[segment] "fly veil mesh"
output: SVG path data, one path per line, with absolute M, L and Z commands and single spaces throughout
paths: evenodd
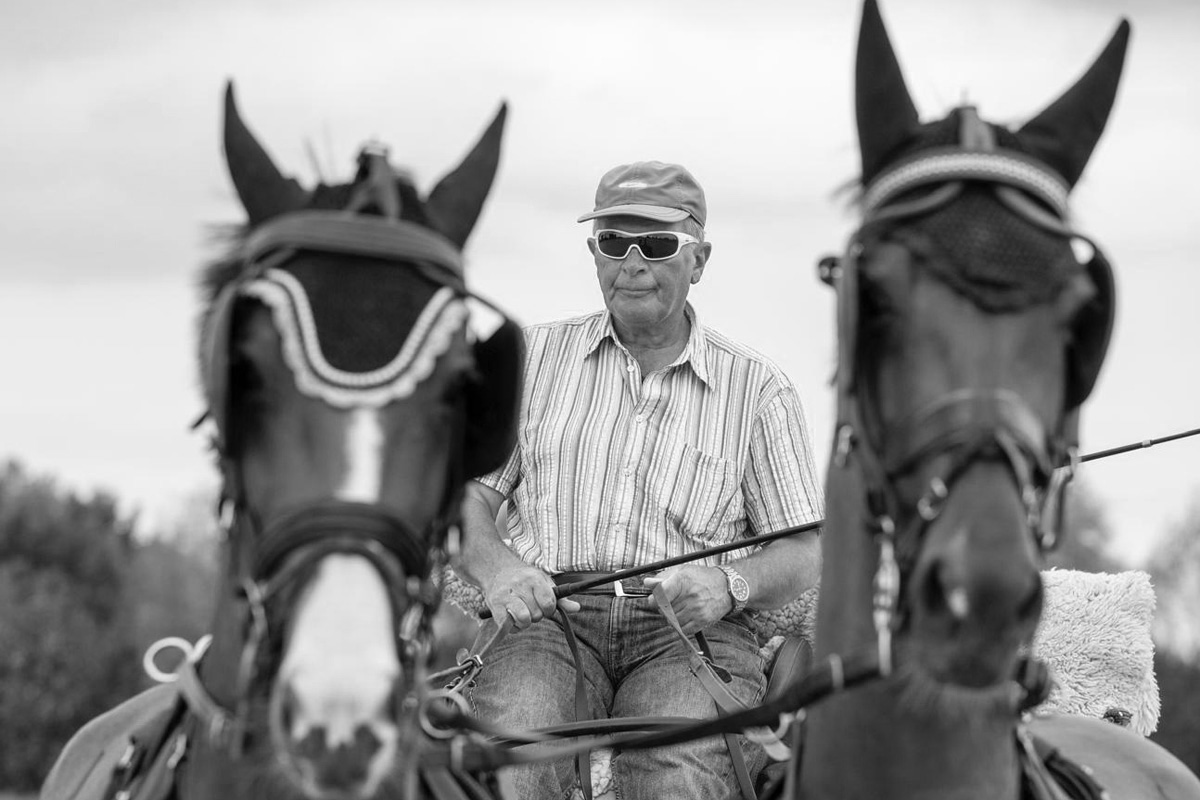
M 904 243 L 935 276 L 983 309 L 992 313 L 1014 311 L 1052 299 L 1074 275 L 1083 269 L 1074 256 L 1070 244 L 1064 237 L 1047 231 L 1013 213 L 998 200 L 989 186 L 969 180 L 958 197 L 926 214 L 905 221 L 905 230 L 887 234 Z M 894 157 L 899 159 L 933 147 L 953 146 L 959 144 L 960 110 L 943 120 L 922 126 L 921 132 Z M 999 148 L 1031 155 L 1018 136 L 997 126 L 990 126 Z M 929 192 L 925 186 L 913 192 Z

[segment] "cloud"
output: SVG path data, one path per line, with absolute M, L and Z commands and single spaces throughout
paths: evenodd
M 590 206 L 597 178 L 614 163 L 650 157 L 685 162 L 709 194 L 715 259 L 695 298 L 703 319 L 776 358 L 801 389 L 818 442 L 828 442 L 832 411 L 827 385 L 833 349 L 832 298 L 812 277 L 816 257 L 839 248 L 855 220 L 832 193 L 858 169 L 850 92 L 857 8 L 843 0 L 756 3 L 736 9 L 725 0 L 580 6 L 558 2 L 215 2 L 182 5 L 136 0 L 96 3 L 11 1 L 0 34 L 0 95 L 6 99 L 6 130 L 0 141 L 0 304 L 0 368 L 25 377 L 19 400 L 0 404 L 0 439 L 5 449 L 88 480 L 114 480 L 151 504 L 165 481 L 183 485 L 210 470 L 193 440 L 163 433 L 196 410 L 191 374 L 194 275 L 206 255 L 205 224 L 241 219 L 219 155 L 219 109 L 224 80 L 237 78 L 243 112 L 284 169 L 312 182 L 311 146 L 324 172 L 345 176 L 362 141 L 383 138 L 426 188 L 464 155 L 503 98 L 512 104 L 501 171 L 469 250 L 471 277 L 479 289 L 529 322 L 590 310 L 599 303 L 576 215 Z M 1120 298 L 1117 340 L 1085 420 L 1085 443 L 1118 443 L 1193 425 L 1198 390 L 1186 348 L 1200 337 L 1200 320 L 1190 307 L 1198 279 L 1187 264 L 1197 246 L 1192 217 L 1200 205 L 1198 168 L 1185 158 L 1200 120 L 1190 84 L 1200 58 L 1192 45 L 1200 11 L 1194 3 L 1156 0 L 1138 6 L 1127 74 L 1108 130 L 1076 195 L 1077 216 L 1117 263 Z M 991 119 L 1024 120 L 1077 78 L 1107 38 L 1119 13 L 1111 0 L 988 4 L 903 0 L 883 8 L 917 104 L 930 117 L 968 97 Z M 1160 460 L 1154 486 L 1125 487 L 1123 472 L 1094 470 L 1099 488 L 1130 529 L 1146 504 L 1161 518 L 1184 503 L 1192 460 L 1181 444 Z M 98 367 L 121 358 L 170 366 L 170 371 L 113 373 Z M 40 330 L 20 354 L 8 343 Z M 54 337 L 45 337 L 39 320 L 53 320 Z M 108 307 L 109 319 L 86 309 Z

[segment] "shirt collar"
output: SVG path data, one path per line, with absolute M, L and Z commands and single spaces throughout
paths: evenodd
M 709 374 L 705 331 L 697 316 L 693 307 L 689 301 L 685 306 L 685 313 L 690 323 L 689 339 L 682 353 L 671 366 L 687 364 L 704 384 L 709 385 Z M 596 351 L 604 340 L 610 339 L 616 347 L 622 350 L 626 349 L 619 340 L 613 327 L 611 313 L 606 310 L 599 315 L 589 335 L 584 352 L 586 358 Z

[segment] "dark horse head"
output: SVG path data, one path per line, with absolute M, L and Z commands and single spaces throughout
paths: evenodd
M 407 770 L 431 616 L 439 596 L 430 576 L 454 531 L 464 481 L 499 465 L 511 448 L 521 353 L 520 328 L 466 290 L 461 253 L 494 180 L 505 113 L 503 107 L 465 160 L 422 197 L 408 176 L 393 169 L 382 146 L 364 147 L 352 182 L 308 190 L 281 174 L 239 116 L 230 87 L 225 102 L 225 152 L 231 176 L 250 222 L 231 255 L 206 271 L 207 306 L 202 334 L 203 383 L 216 432 L 229 539 L 226 578 L 200 679 L 218 710 L 206 716 L 215 751 L 206 780 L 217 782 L 216 795 L 255 794 L 266 788 L 314 797 L 365 798 L 379 795 Z
M 846 261 L 841 289 L 839 408 L 845 458 L 863 465 L 870 513 L 894 546 L 902 581 L 897 614 L 924 672 L 939 681 L 970 687 L 990 685 L 1010 676 L 1018 646 L 1031 635 L 1041 609 L 1038 546 L 1049 546 L 1055 532 L 1053 470 L 1069 466 L 1076 447 L 1076 412 L 1093 387 L 1108 341 L 1114 303 L 1111 272 L 1097 249 L 1081 264 L 1071 244 L 1083 236 L 1073 229 L 1067 201 L 1101 133 L 1115 96 L 1129 32 L 1124 23 L 1083 79 L 1016 131 L 983 121 L 972 106 L 960 107 L 938 121 L 920 122 L 874 2 L 866 4 L 858 50 L 856 94 L 865 218 Z
M 838 290 L 838 424 L 826 488 L 827 519 L 815 655 L 822 659 L 876 652 L 888 678 L 835 694 L 809 711 L 802 775 L 804 797 L 922 796 L 1012 798 L 1019 795 L 1014 731 L 1019 708 L 1036 696 L 1032 680 L 1018 680 L 1021 653 L 1042 613 L 1039 551 L 1055 542 L 1063 479 L 1074 463 L 1079 409 L 1091 391 L 1107 348 L 1115 302 L 1111 271 L 1098 248 L 1075 228 L 1067 204 L 1109 116 L 1121 75 L 1130 27 L 1123 21 L 1096 61 L 1070 89 L 1016 130 L 984 121 L 973 107 L 959 107 L 937 121 L 920 121 L 874 0 L 865 1 L 858 43 L 856 97 L 862 176 L 863 222 L 842 259 L 824 260 L 823 271 Z
M 863 221 L 844 258 L 824 265 L 838 292 L 838 426 L 827 486 L 827 531 L 817 637 L 817 656 L 878 650 L 894 677 L 836 697 L 813 711 L 805 755 L 811 796 L 823 797 L 841 782 L 844 797 L 915 794 L 964 769 L 988 774 L 976 757 L 983 753 L 1009 784 L 996 792 L 1006 797 L 1016 776 L 1011 738 L 1019 692 L 1013 675 L 1041 614 L 1040 553 L 1056 536 L 1062 482 L 1077 452 L 1077 410 L 1091 392 L 1106 351 L 1113 313 L 1113 275 L 1099 250 L 1074 227 L 1067 202 L 1105 126 L 1121 74 L 1130 26 L 1124 22 L 1082 79 L 1016 130 L 985 121 L 968 105 L 930 123 L 920 121 L 875 2 L 866 0 L 857 51 L 856 104 L 861 157 Z M 852 740 L 879 780 L 869 787 L 847 788 L 854 771 L 827 767 Z M 984 744 L 981 730 L 1005 743 Z

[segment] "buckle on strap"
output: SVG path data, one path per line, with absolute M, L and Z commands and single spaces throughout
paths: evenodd
M 630 596 L 626 591 L 622 580 L 617 580 L 612 583 L 613 592 L 616 597 L 626 597 Z

